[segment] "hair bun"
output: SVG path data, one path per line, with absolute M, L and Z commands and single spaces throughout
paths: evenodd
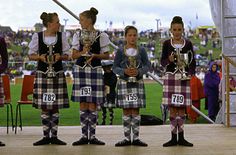
M 40 19 L 44 20 L 47 19 L 47 15 L 49 15 L 45 12 L 43 12 L 40 17 Z
M 98 10 L 96 8 L 92 7 L 90 9 L 91 13 L 92 11 L 94 15 L 97 15 L 98 14 Z
M 176 23 L 178 23 L 182 22 L 182 17 L 178 16 L 174 16 L 176 17 L 173 17 L 173 21 Z

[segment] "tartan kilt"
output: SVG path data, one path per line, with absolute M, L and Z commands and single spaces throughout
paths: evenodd
M 3 107 L 4 105 L 4 93 L 3 84 L 2 77 L 0 74 L 0 107 Z
M 143 80 L 137 81 L 139 82 L 131 83 L 130 83 L 121 79 L 119 79 L 117 83 L 117 107 L 120 108 L 145 108 L 146 106 L 146 100 L 144 84 Z M 137 96 L 137 100 L 132 101 L 128 101 L 127 97 L 128 97 L 129 94 L 132 94 L 130 93 L 138 95 Z
M 74 80 L 73 84 L 71 100 L 74 102 L 81 102 L 90 103 L 94 103 L 97 105 L 97 109 L 100 109 L 102 105 L 105 101 L 105 93 L 103 77 L 103 71 L 102 67 L 99 67 L 93 68 L 87 65 L 88 66 L 84 67 L 83 68 L 77 65 L 75 65 L 73 69 L 73 74 Z M 81 94 L 81 90 L 85 87 L 87 87 L 91 88 L 91 90 L 90 94 L 86 96 L 82 96 Z
M 55 109 L 69 108 L 69 101 L 68 96 L 66 79 L 64 73 L 65 72 L 58 72 L 56 75 L 58 76 L 54 78 L 47 78 L 47 75 L 39 71 L 37 71 L 36 74 L 35 82 L 34 82 L 33 106 L 34 107 L 38 109 L 50 110 Z M 43 94 L 45 93 L 54 93 L 56 97 L 56 100 L 52 102 L 47 102 L 43 101 Z
M 168 105 L 174 107 L 181 107 L 190 106 L 191 104 L 191 99 L 190 84 L 190 80 L 182 80 L 181 82 L 180 78 L 182 77 L 180 73 L 178 72 L 174 74 L 170 73 L 165 74 L 162 78 L 163 80 L 163 93 L 162 104 Z M 173 104 L 171 100 L 172 98 L 172 94 L 180 94 L 184 96 L 184 100 L 183 104 Z

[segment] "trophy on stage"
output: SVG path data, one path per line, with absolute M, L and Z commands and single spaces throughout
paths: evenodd
M 189 50 L 187 53 L 181 53 L 179 52 L 183 49 L 179 48 L 176 48 L 176 55 L 177 63 L 176 61 L 177 67 L 177 69 L 181 72 L 182 76 L 180 80 L 191 80 L 189 79 L 191 78 L 186 75 L 188 73 L 185 71 L 185 67 L 186 67 L 191 63 L 193 58 L 193 54 L 192 51 Z M 191 58 L 189 60 L 189 53 L 191 54 Z
M 53 52 L 53 45 L 49 45 L 48 48 L 49 46 L 49 53 L 46 57 L 47 63 L 48 65 L 46 73 L 48 78 L 52 78 L 56 77 L 56 71 L 55 73 L 53 65 L 55 62 Z
M 138 66 L 137 62 L 136 57 L 138 53 L 138 50 L 134 48 L 129 48 L 125 50 L 125 55 L 128 57 L 128 61 L 127 66 L 129 68 L 138 68 Z M 137 82 L 137 78 L 135 77 L 128 77 L 128 82 Z
M 85 29 L 84 28 L 81 32 L 81 39 L 80 39 L 82 44 L 90 49 L 92 44 L 94 43 L 99 36 L 98 37 L 96 31 L 89 31 Z M 92 55 L 90 51 L 86 52 L 88 53 L 81 55 L 84 56 L 87 61 Z

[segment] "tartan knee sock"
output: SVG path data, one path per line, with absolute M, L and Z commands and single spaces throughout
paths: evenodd
M 106 107 L 102 107 L 102 124 L 105 125 L 106 123 L 105 124 L 106 120 L 106 113 L 107 115 Z
M 97 111 L 89 111 L 89 120 L 88 118 L 89 122 L 88 120 L 89 134 L 89 139 L 91 139 L 95 138 L 96 129 L 97 115 Z
M 112 125 L 113 124 L 114 112 L 112 108 L 109 108 L 110 118 L 110 125 Z
M 178 132 L 179 133 L 184 131 L 184 126 L 185 116 L 181 116 L 177 117 L 177 120 Z
M 88 138 L 88 117 L 89 115 L 88 110 L 80 110 L 80 121 L 82 133 L 82 137 Z
M 131 139 L 131 122 L 132 116 L 131 115 L 129 116 L 123 115 L 123 124 L 124 132 L 125 140 L 126 138 L 129 142 Z
M 177 134 L 177 129 L 178 125 L 177 122 L 177 118 L 171 117 L 170 118 L 171 131 L 173 134 Z
M 50 135 L 50 114 L 48 112 L 44 112 L 42 111 L 41 115 L 41 119 L 43 127 L 43 135 L 46 137 L 50 137 L 49 133 Z
M 51 137 L 57 137 L 58 130 L 59 118 L 59 113 L 57 112 L 53 113 L 52 111 L 51 116 L 51 122 L 50 120 L 51 124 Z
M 139 115 L 135 116 L 132 116 L 132 121 L 131 122 L 132 126 L 131 124 L 132 128 L 133 136 L 133 140 L 137 140 L 139 137 L 139 131 L 141 116 Z

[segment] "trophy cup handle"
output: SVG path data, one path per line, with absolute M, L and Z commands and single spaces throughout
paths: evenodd
M 191 63 L 193 59 L 193 53 L 190 49 L 187 53 L 188 53 L 188 56 L 190 52 L 191 56 L 189 63 L 188 64 L 188 65 L 191 64 Z

